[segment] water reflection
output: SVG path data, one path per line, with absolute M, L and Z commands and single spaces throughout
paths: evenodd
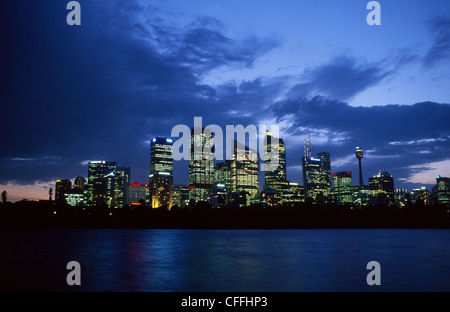
M 36 231 L 2 231 L 2 253 L 0 257 L 1 275 L 4 281 L 1 289 L 38 290 L 74 290 L 65 284 L 66 263 L 73 260 L 80 261 L 82 268 L 82 291 L 310 291 L 450 291 L 450 283 L 446 277 L 450 275 L 450 230 L 444 230 L 40 230 Z M 378 288 L 369 287 L 365 282 L 367 271 L 365 265 L 372 260 L 379 261 L 382 266 L 382 285 Z

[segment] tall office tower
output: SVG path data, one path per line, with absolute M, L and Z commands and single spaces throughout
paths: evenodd
M 350 171 L 345 172 L 341 172 L 333 173 L 333 179 L 334 193 L 336 196 L 339 203 L 344 204 L 353 204 L 353 194 L 352 177 Z
M 322 152 L 317 154 L 317 157 L 321 160 L 322 168 L 321 180 L 320 183 L 322 184 L 322 188 L 326 189 L 326 192 L 324 192 L 324 195 L 327 196 L 331 193 L 332 188 L 332 184 L 331 167 L 330 153 L 326 152 Z
M 312 145 L 309 136 L 304 144 L 305 155 L 302 159 L 303 178 L 303 182 L 305 194 L 305 198 L 311 198 L 315 200 L 319 200 L 319 196 L 323 198 L 331 194 L 331 175 L 330 154 L 325 152 L 316 154 Z
M 371 202 L 387 204 L 391 206 L 395 205 L 394 187 L 393 176 L 387 172 L 380 172 L 376 175 L 369 178 L 369 186 L 371 198 Z
M 190 199 L 193 199 L 195 202 L 207 200 L 207 195 L 210 191 L 214 182 L 214 138 L 212 134 L 205 134 L 204 129 L 198 128 L 193 128 L 191 132 L 190 145 L 189 174 L 189 185 Z
M 245 205 L 249 206 L 253 200 L 259 195 L 259 158 L 258 153 L 241 143 L 234 141 L 234 151 L 231 163 L 231 192 L 246 192 L 246 200 Z
M 441 177 L 439 174 L 436 179 L 437 183 L 437 196 L 438 202 L 439 204 L 450 205 L 450 178 L 446 177 Z
M 231 190 L 232 184 L 232 171 L 231 173 L 232 161 L 230 160 L 225 160 L 225 162 L 217 163 L 216 162 L 214 176 L 215 176 L 214 181 L 216 183 L 226 184 L 227 189 Z
M 109 161 L 89 161 L 88 178 L 88 195 L 87 202 L 89 206 L 105 206 L 109 208 L 115 208 L 115 178 L 117 170 L 117 163 Z
M 129 204 L 128 199 L 128 193 L 130 181 L 130 174 L 131 170 L 130 167 L 117 167 L 117 171 L 115 181 L 115 208 L 124 208 L 125 206 Z
M 150 161 L 149 190 L 149 200 L 152 208 L 165 207 L 169 209 L 172 207 L 173 185 L 173 155 L 172 153 L 173 143 L 172 139 L 157 137 L 151 140 Z
M 72 185 L 71 180 L 65 179 L 63 180 L 58 180 L 56 181 L 55 194 L 55 201 L 58 203 L 66 203 L 65 194 L 70 192 L 71 190 Z
M 131 205 L 137 204 L 144 200 L 145 203 L 147 196 L 147 189 L 148 185 L 143 184 L 139 183 L 130 183 L 128 187 L 127 196 L 127 202 Z
M 79 190 L 77 191 L 82 191 L 84 188 L 86 184 L 86 179 L 84 177 L 78 176 L 80 177 L 75 178 L 74 183 L 74 189 Z
M 282 139 L 278 138 L 278 140 L 274 139 L 271 132 L 267 131 L 265 139 L 264 169 L 265 179 L 265 188 L 275 190 L 279 192 L 286 184 L 286 162 L 285 143 Z
M 359 162 L 359 186 L 362 187 L 363 185 L 362 170 L 361 165 L 361 161 L 363 157 L 363 151 L 361 147 L 359 145 L 356 149 L 355 155 Z
M 167 176 L 173 176 L 173 163 L 172 150 L 173 140 L 168 138 L 158 137 L 152 139 L 151 143 L 150 158 L 150 174 L 162 173 L 162 175 Z
M 173 188 L 173 205 L 175 205 L 181 208 L 183 208 L 189 205 L 189 188 L 185 185 L 174 185 Z

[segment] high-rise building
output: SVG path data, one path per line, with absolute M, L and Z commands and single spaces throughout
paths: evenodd
M 431 193 L 427 190 L 426 186 L 420 186 L 422 187 L 413 188 L 411 193 L 410 194 L 410 199 L 413 204 L 417 204 L 417 203 L 421 202 L 425 205 L 431 205 Z
M 311 143 L 309 137 L 307 141 L 305 138 L 305 153 L 302 159 L 303 179 L 305 198 L 310 198 L 316 200 L 325 198 L 331 194 L 331 169 L 330 154 L 326 152 L 316 154 Z
M 273 137 L 271 132 L 267 131 L 265 139 L 264 160 L 265 188 L 274 190 L 279 191 L 286 185 L 286 158 L 285 143 L 282 139 Z
M 58 203 L 66 203 L 65 194 L 71 191 L 71 189 L 72 185 L 71 180 L 65 179 L 61 180 L 57 180 L 56 182 L 55 193 L 55 201 Z
M 216 163 L 215 168 L 215 174 L 214 172 L 215 177 L 214 182 L 226 184 L 227 188 L 231 189 L 232 181 L 232 174 L 231 170 L 232 162 L 231 160 L 227 160 L 224 162 Z
M 173 176 L 173 161 L 172 150 L 173 140 L 169 138 L 156 137 L 151 140 L 150 157 L 150 174 L 155 174 L 157 173 L 168 176 Z
M 321 182 L 324 189 L 326 189 L 326 192 L 324 192 L 324 195 L 327 196 L 331 193 L 332 188 L 332 184 L 331 167 L 330 153 L 326 152 L 322 152 L 317 154 L 317 157 L 321 160 L 322 168 Z
M 211 189 L 207 196 L 207 200 L 209 204 L 210 204 L 215 208 L 221 208 L 225 206 L 229 203 L 229 199 L 230 193 L 227 188 L 226 184 L 222 183 L 214 182 Z
M 354 185 L 352 194 L 353 200 L 353 204 L 361 206 L 364 206 L 368 204 L 371 196 L 371 191 L 367 185 L 359 186 L 361 185 Z
M 191 132 L 190 145 L 189 174 L 189 185 L 190 199 L 192 199 L 196 202 L 201 201 L 206 201 L 208 194 L 210 191 L 214 182 L 214 138 L 212 134 L 213 133 L 205 134 L 203 128 L 193 128 Z
M 226 203 L 224 204 L 229 204 L 231 198 L 232 180 L 232 160 L 225 160 L 225 162 L 216 163 L 215 168 L 215 174 L 214 172 L 215 177 L 213 186 L 213 189 L 218 191 L 223 192 L 225 189 L 227 193 L 225 197 Z M 221 186 L 219 185 L 224 185 L 224 187 L 220 187 Z M 216 185 L 216 186 L 215 188 L 214 185 Z M 219 186 L 219 187 L 217 187 L 218 184 Z
M 131 171 L 130 167 L 117 167 L 117 171 L 115 181 L 115 208 L 123 208 L 129 204 L 128 199 L 128 193 L 130 181 L 130 171 Z
M 281 189 L 280 194 L 280 201 L 283 206 L 291 206 L 305 201 L 304 192 L 304 188 L 298 183 L 290 182 L 286 182 L 285 186 Z
M 446 177 L 441 177 L 439 174 L 436 179 L 437 183 L 437 196 L 438 202 L 439 204 L 450 205 L 450 178 Z
M 185 185 L 174 185 L 173 188 L 173 203 L 174 207 L 175 205 L 181 208 L 183 208 L 189 205 L 189 188 Z
M 259 196 L 259 157 L 257 152 L 251 149 L 240 142 L 234 141 L 234 150 L 231 162 L 231 193 L 239 193 L 246 192 L 246 201 L 245 205 L 249 206 L 256 197 Z
M 151 140 L 149 187 L 149 200 L 152 208 L 158 208 L 163 206 L 169 209 L 172 207 L 173 185 L 173 157 L 172 153 L 173 143 L 172 139 L 157 137 Z
M 115 207 L 115 178 L 117 170 L 117 163 L 109 161 L 89 161 L 88 178 L 88 195 L 87 202 L 89 206 L 105 206 L 109 208 Z
M 147 196 L 147 189 L 148 185 L 143 184 L 134 182 L 136 183 L 130 183 L 128 187 L 128 193 L 127 191 L 128 196 L 128 200 L 127 200 L 130 205 L 141 203 L 143 200 L 145 203 Z
M 392 206 L 395 205 L 394 189 L 394 185 L 393 176 L 387 172 L 383 172 L 379 171 L 379 173 L 373 177 L 369 178 L 369 186 L 371 198 L 371 203 L 380 203 L 387 204 Z
M 86 185 L 86 179 L 84 177 L 78 176 L 80 177 L 75 178 L 74 183 L 74 189 L 81 191 L 83 190 Z
M 342 204 L 353 204 L 353 198 L 352 176 L 350 171 L 346 171 L 344 172 L 339 172 L 333 173 L 333 178 L 334 194 L 336 197 L 338 202 Z

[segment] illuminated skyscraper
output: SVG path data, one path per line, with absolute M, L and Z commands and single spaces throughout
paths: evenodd
M 74 189 L 81 190 L 79 191 L 83 190 L 86 184 L 86 179 L 83 177 L 80 176 L 76 178 L 74 182 Z
M 213 182 L 225 184 L 228 189 L 231 189 L 232 181 L 232 175 L 231 168 L 232 162 L 231 160 L 227 160 L 224 162 L 216 163 L 215 168 L 215 181 Z
M 181 208 L 188 206 L 189 202 L 189 189 L 187 186 L 183 185 L 174 185 L 173 188 L 173 205 L 176 205 Z
M 55 201 L 58 203 L 66 203 L 65 194 L 71 191 L 71 187 L 72 185 L 71 180 L 65 179 L 63 180 L 58 180 L 56 181 L 55 194 Z
M 128 187 L 127 197 L 127 202 L 131 205 L 140 203 L 142 201 L 146 201 L 147 193 L 147 185 L 134 182 L 136 183 L 130 183 Z
M 191 132 L 190 145 L 189 174 L 189 189 L 190 199 L 193 199 L 195 202 L 207 200 L 207 196 L 211 189 L 214 182 L 214 138 L 212 134 L 205 134 L 204 129 L 198 128 L 197 129 L 193 128 Z
M 226 192 L 225 196 L 221 196 L 225 198 L 225 202 L 221 205 L 228 204 L 231 198 L 232 180 L 232 160 L 225 160 L 225 162 L 216 163 L 215 168 L 215 174 L 214 172 L 215 177 L 213 187 L 213 191 Z M 218 194 L 214 194 L 214 196 L 218 196 Z M 215 205 L 214 203 L 211 204 Z
M 246 206 L 250 205 L 253 199 L 255 199 L 259 193 L 259 158 L 258 153 L 241 143 L 234 141 L 234 151 L 231 163 L 231 192 L 246 192 Z
M 344 204 L 353 204 L 353 197 L 352 176 L 350 170 L 345 172 L 338 172 L 333 174 L 333 179 L 334 193 L 339 203 Z
M 264 167 L 265 181 L 265 188 L 275 190 L 279 192 L 286 184 L 286 160 L 285 143 L 281 138 L 274 139 L 271 132 L 267 131 L 265 141 Z
M 122 208 L 129 204 L 128 199 L 128 193 L 130 181 L 130 167 L 117 167 L 117 172 L 115 180 L 115 208 Z
M 89 206 L 106 206 L 109 208 L 115 207 L 115 178 L 117 170 L 117 163 L 108 161 L 89 161 L 88 178 L 88 195 L 87 202 Z
M 322 183 L 322 188 L 326 190 L 324 193 L 325 196 L 328 196 L 331 192 L 332 188 L 332 184 L 331 167 L 330 153 L 326 152 L 322 152 L 317 154 L 317 157 L 321 160 L 322 168 L 321 180 L 320 183 Z
M 161 137 L 157 137 L 152 139 L 151 143 L 150 160 L 150 174 L 162 173 L 167 176 L 173 176 L 173 166 L 172 147 L 173 143 L 172 139 L 165 138 Z
M 437 196 L 438 202 L 439 204 L 450 205 L 450 178 L 446 177 L 442 177 L 438 175 L 436 180 L 437 182 Z
M 394 185 L 393 176 L 387 172 L 381 172 L 381 170 L 378 174 L 370 178 L 369 179 L 369 186 L 371 198 L 371 203 L 382 203 L 387 204 L 393 206 L 395 203 L 394 189 Z
M 158 208 L 164 206 L 170 209 L 172 206 L 172 198 L 173 192 L 172 188 L 173 184 L 173 161 L 172 150 L 173 140 L 161 137 L 157 137 L 151 140 L 151 147 L 149 185 L 149 198 L 152 208 Z
M 305 195 L 305 198 L 311 198 L 315 200 L 319 199 L 319 194 L 321 198 L 327 197 L 331 192 L 331 173 L 330 154 L 326 152 L 316 154 L 311 143 L 309 137 L 307 141 L 305 138 L 305 154 L 302 159 L 303 179 Z

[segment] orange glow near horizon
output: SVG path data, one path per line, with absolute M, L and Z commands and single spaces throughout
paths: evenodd
M 24 199 L 45 200 L 49 200 L 49 190 L 51 186 L 55 190 L 55 182 L 45 182 L 39 181 L 41 182 L 35 182 L 34 184 L 24 185 L 10 183 L 6 184 L 0 184 L 0 192 L 7 191 L 7 200 L 13 203 Z

